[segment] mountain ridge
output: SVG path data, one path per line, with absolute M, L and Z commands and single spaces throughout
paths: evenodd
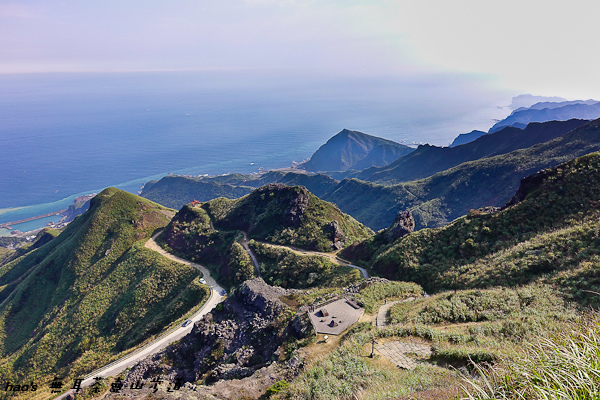
M 488 132 L 493 133 L 507 126 L 512 126 L 518 123 L 524 124 L 528 124 L 532 122 L 544 122 L 554 120 L 564 121 L 575 118 L 582 119 L 593 120 L 600 117 L 600 102 L 596 102 L 591 104 L 585 103 L 565 102 L 566 105 L 562 105 L 555 108 L 531 109 L 527 109 L 513 112 L 510 116 L 495 124 Z
M 358 131 L 352 131 L 344 128 L 343 130 L 331 138 L 315 152 L 307 162 L 300 166 L 310 172 L 331 171 L 345 171 L 351 169 L 361 169 L 376 165 L 385 165 L 402 155 L 410 153 L 413 149 L 408 146 L 397 143 L 393 141 L 366 134 Z
M 441 226 L 465 214 L 470 210 L 486 206 L 502 206 L 513 195 L 523 177 L 545 168 L 549 168 L 577 157 L 600 150 L 600 119 L 585 124 L 553 140 L 504 154 L 463 163 L 425 178 L 389 186 L 352 178 L 343 180 L 335 189 L 324 196 L 325 200 L 338 204 L 341 210 L 376 230 L 388 227 L 400 211 L 410 209 L 415 219 L 416 229 Z
M 392 184 L 425 178 L 434 174 L 451 168 L 465 162 L 507 153 L 515 150 L 551 140 L 564 134 L 588 122 L 583 120 L 570 120 L 568 121 L 553 121 L 541 123 L 531 123 L 523 130 L 511 127 L 506 127 L 497 132 L 484 135 L 471 142 L 455 147 L 440 147 L 429 145 L 421 145 L 413 152 L 398 159 L 385 167 L 372 167 L 354 176 L 359 179 L 388 184 Z

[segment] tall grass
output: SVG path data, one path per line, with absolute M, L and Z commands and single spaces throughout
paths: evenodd
M 402 299 L 413 296 L 414 297 L 420 296 L 423 290 L 420 285 L 410 282 L 400 282 L 390 281 L 390 282 L 371 284 L 362 289 L 356 297 L 359 300 L 364 304 L 366 312 L 371 313 L 375 311 L 377 303 L 385 299 L 389 299 L 398 298 Z
M 542 337 L 533 343 L 519 356 L 505 360 L 493 367 L 477 367 L 481 378 L 476 380 L 469 379 L 463 384 L 466 400 L 502 399 L 600 400 L 600 317 L 596 313 L 583 325 L 572 325 L 561 332 L 548 337 Z

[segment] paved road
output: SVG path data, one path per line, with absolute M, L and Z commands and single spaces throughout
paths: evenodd
M 369 277 L 368 273 L 364 268 L 350 264 L 348 263 L 349 264 L 345 264 L 345 265 L 359 270 L 361 274 L 364 279 L 368 279 Z
M 252 261 L 254 265 L 258 275 L 258 277 L 261 277 L 261 274 L 259 264 L 255 256 L 249 247 L 248 242 L 249 244 L 249 239 L 246 233 L 242 231 L 243 237 L 242 241 L 240 243 L 244 248 L 251 258 Z
M 376 321 L 376 326 L 380 327 L 383 326 L 387 326 L 386 317 L 389 309 L 394 305 L 398 303 L 410 301 L 414 301 L 415 299 L 414 297 L 410 297 L 403 300 L 395 301 L 389 301 L 385 304 L 380 307 L 378 313 Z
M 376 321 L 376 326 L 380 327 L 383 326 L 387 325 L 386 318 L 387 313 L 392 306 L 398 303 L 400 303 L 400 301 L 388 301 L 388 302 L 380 307 L 378 313 Z
M 369 278 L 368 272 L 363 268 L 353 265 L 337 256 L 337 253 L 327 253 L 315 251 L 306 250 L 289 246 L 280 245 L 259 241 L 255 239 L 256 242 L 267 246 L 286 249 L 298 254 L 305 255 L 311 255 L 323 257 L 328 258 L 332 262 L 337 264 L 346 266 L 354 268 L 360 271 L 361 275 L 365 280 Z M 246 234 L 244 232 L 244 237 L 247 238 Z
M 135 364 L 139 361 L 148 356 L 159 352 L 175 341 L 180 339 L 191 331 L 194 324 L 192 323 L 185 327 L 180 326 L 176 329 L 159 338 L 133 353 L 125 357 L 95 371 L 85 377 L 82 383 L 83 387 L 93 385 L 95 376 L 104 378 L 116 375 Z M 209 299 L 202 308 L 195 313 L 190 319 L 194 322 L 198 321 L 224 299 L 220 294 L 223 288 L 218 285 L 216 281 L 212 278 L 208 269 L 200 265 L 178 257 L 168 253 L 155 242 L 156 234 L 145 243 L 145 247 L 155 251 L 172 260 L 180 263 L 192 266 L 202 272 L 203 276 L 211 290 Z M 74 391 L 69 391 L 55 398 L 55 400 L 64 399 L 68 394 L 72 394 Z

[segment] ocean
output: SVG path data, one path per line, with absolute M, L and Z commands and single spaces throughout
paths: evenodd
M 486 130 L 510 112 L 507 107 L 513 94 L 495 89 L 484 81 L 457 76 L 415 76 L 408 78 L 379 77 L 361 78 L 337 76 L 229 71 L 207 71 L 203 72 L 157 72 L 0 75 L 0 224 L 67 208 L 78 195 L 100 192 L 104 187 L 115 186 L 137 194 L 144 182 L 169 174 L 220 174 L 232 172 L 251 173 L 263 169 L 282 168 L 307 158 L 333 135 L 345 128 L 360 131 L 404 143 L 426 143 L 447 146 L 458 134 L 477 129 Z M 31 229 L 45 225 L 48 219 L 26 224 Z

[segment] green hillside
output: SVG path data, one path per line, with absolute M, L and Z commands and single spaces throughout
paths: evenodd
M 3 247 L 0 247 L 4 252 L 0 254 L 0 266 L 8 263 L 44 245 L 56 237 L 60 232 L 59 230 L 50 228 L 43 228 L 36 236 L 32 242 L 22 244 L 21 246 L 14 250 L 9 250 Z M 10 243 L 10 241 L 16 239 L 10 238 L 6 238 L 6 242 Z
M 358 222 L 353 218 L 341 212 L 337 206 L 320 199 L 302 186 L 287 186 L 280 184 L 270 184 L 257 189 L 249 195 L 237 200 L 218 199 L 205 203 L 203 207 L 211 217 L 216 228 L 227 230 L 240 230 L 248 232 L 251 238 L 268 241 L 274 243 L 294 246 L 310 250 L 331 251 L 368 237 L 372 234 L 371 230 Z
M 170 251 L 209 267 L 225 286 L 234 286 L 254 276 L 255 272 L 249 257 L 238 242 L 242 237 L 242 231 L 247 233 L 250 238 L 273 243 L 294 246 L 310 250 L 331 251 L 363 240 L 372 235 L 372 231 L 341 211 L 334 205 L 321 200 L 302 186 L 287 186 L 280 184 L 271 184 L 257 189 L 248 195 L 236 200 L 218 198 L 205 203 L 185 205 L 176 215 L 158 239 Z M 296 278 L 315 272 L 325 275 L 315 281 L 314 285 L 330 280 L 334 274 L 331 266 L 320 262 L 307 262 L 301 257 L 293 257 L 294 268 L 300 269 L 295 274 Z M 274 272 L 264 277 L 270 281 L 286 281 L 288 287 L 297 287 L 298 279 L 277 278 Z M 264 263 L 271 265 L 279 256 L 265 253 L 264 258 L 271 258 Z
M 487 206 L 503 206 L 516 191 L 522 178 L 545 168 L 550 168 L 579 156 L 600 150 L 600 120 L 596 120 L 582 126 L 554 140 L 493 157 L 467 162 L 424 179 L 388 186 L 352 179 L 343 180 L 334 190 L 322 197 L 326 200 L 336 203 L 343 212 L 347 213 L 375 230 L 383 229 L 390 225 L 399 211 L 410 209 L 414 216 L 417 230 L 428 227 L 438 227 L 466 214 L 469 210 Z
M 254 189 L 270 183 L 281 183 L 291 186 L 302 185 L 317 196 L 321 196 L 335 187 L 340 182 L 322 174 L 312 174 L 297 172 L 270 171 L 266 173 L 258 175 L 232 174 L 220 176 L 208 177 L 167 176 L 158 181 L 151 181 L 146 184 L 141 196 L 166 206 L 178 209 L 194 200 L 205 202 L 220 197 L 235 199 L 250 193 Z
M 178 176 L 167 176 L 157 181 L 152 181 L 147 183 L 144 188 L 141 195 L 143 197 L 163 205 L 174 208 L 181 208 L 183 205 L 195 200 L 204 202 L 218 197 L 237 198 L 248 194 L 253 188 L 246 185 L 234 185 L 226 183 L 207 181 L 201 178 L 197 178 Z
M 284 248 L 268 246 L 251 240 L 249 245 L 258 260 L 261 271 L 261 277 L 270 285 L 288 288 L 329 287 L 342 287 L 361 281 L 361 276 L 359 270 L 346 266 L 341 266 L 332 262 L 324 257 L 316 255 L 303 255 Z
M 92 199 L 90 210 L 68 225 L 60 235 L 34 251 L 0 268 L 0 369 L 4 378 L 19 381 L 31 379 L 51 380 L 51 376 L 80 376 L 116 358 L 119 353 L 160 332 L 206 298 L 208 290 L 197 282 L 198 272 L 190 267 L 173 262 L 144 247 L 145 242 L 155 230 L 167 224 L 172 211 L 142 198 L 110 187 Z
M 416 282 L 429 291 L 521 285 L 537 282 L 555 285 L 569 298 L 583 304 L 600 304 L 599 297 L 588 291 L 600 291 L 600 277 L 597 272 L 600 258 L 600 153 L 593 153 L 523 179 L 517 195 L 505 210 L 489 213 L 474 210 L 447 226 L 437 229 L 426 229 L 410 234 L 387 246 L 371 246 L 371 252 L 355 253 L 356 261 L 369 266 L 376 272 L 390 278 Z M 346 256 L 353 254 L 350 250 Z
M 183 207 L 173 218 L 162 234 L 158 236 L 157 241 L 171 252 L 191 261 L 197 262 L 207 267 L 220 283 L 226 286 L 236 286 L 246 280 L 254 277 L 254 269 L 250 258 L 244 249 L 235 241 L 241 236 L 238 232 L 214 229 L 210 216 L 203 207 L 188 205 Z M 217 201 L 226 199 L 217 199 Z

